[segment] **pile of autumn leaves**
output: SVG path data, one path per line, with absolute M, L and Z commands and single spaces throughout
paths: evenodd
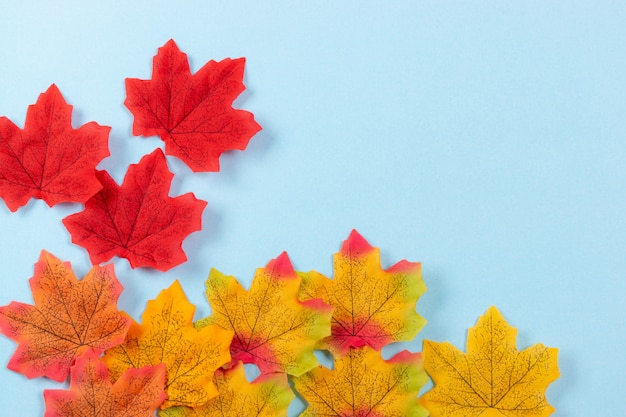
M 296 389 L 310 406 L 303 415 L 355 415 L 375 411 L 383 415 L 426 415 L 417 402 L 418 389 L 427 381 L 419 354 L 404 351 L 386 362 L 380 355 L 380 349 L 391 342 L 412 339 L 425 322 L 415 311 L 416 301 L 426 288 L 421 277 L 420 264 L 403 261 L 386 270 L 381 269 L 378 249 L 371 247 L 357 232 L 353 232 L 335 257 L 333 280 L 315 272 L 295 273 L 286 252 L 257 271 L 247 291 L 234 278 L 212 270 L 206 284 L 212 315 L 193 323 L 195 307 L 189 303 L 177 281 L 148 303 L 139 324 L 117 309 L 116 303 L 122 289 L 114 274 L 112 265 L 96 266 L 79 282 L 73 274 L 70 265 L 43 251 L 31 282 L 35 306 L 14 302 L 0 309 L 0 331 L 19 343 L 8 367 L 29 377 L 45 376 L 58 381 L 71 380 L 70 391 L 44 391 L 47 417 L 79 415 L 78 410 L 95 409 L 94 415 L 118 415 L 100 410 L 133 408 L 137 415 L 151 415 L 156 407 L 160 407 L 159 416 L 286 416 L 288 406 L 294 397 L 288 382 L 289 375 Z M 315 349 L 329 350 L 335 358 L 334 370 L 319 366 L 314 354 Z M 246 380 L 242 363 L 256 364 L 261 374 L 252 384 Z
M 557 377 L 556 350 L 539 344 L 518 353 L 515 344 L 515 332 L 493 306 L 469 333 L 466 355 L 449 344 L 425 341 L 423 354 L 404 351 L 385 361 L 379 351 L 392 342 L 411 341 L 426 322 L 416 312 L 416 301 L 426 291 L 419 263 L 404 261 L 382 270 L 379 252 L 354 230 L 335 256 L 332 280 L 316 272 L 295 272 L 286 253 L 258 269 L 247 291 L 234 278 L 212 270 L 206 283 L 211 316 L 193 323 L 195 307 L 190 304 L 177 281 L 148 303 L 139 324 L 116 306 L 122 288 L 111 265 L 96 266 L 81 280 L 77 280 L 68 264 L 43 251 L 30 282 L 35 305 L 14 302 L 0 309 L 0 331 L 19 344 L 7 367 L 30 378 L 44 376 L 60 382 L 70 379 L 70 390 L 45 390 L 46 416 L 151 416 L 157 408 L 159 416 L 285 416 L 296 391 L 308 404 L 303 416 L 500 416 L 548 416 L 554 409 L 545 401 L 544 388 Z M 201 228 L 201 215 L 206 204 L 191 193 L 172 198 L 168 196 L 171 178 L 164 155 L 159 149 L 130 166 L 121 186 L 95 166 L 108 155 L 108 128 L 92 122 L 73 130 L 71 123 L 71 110 L 54 84 L 29 108 L 23 130 L 4 117 L 0 118 L 0 196 L 13 212 L 33 198 L 41 198 L 51 206 L 63 202 L 84 203 L 85 209 L 63 220 L 75 243 L 85 247 L 94 266 L 118 256 L 128 259 L 132 267 L 146 266 L 165 271 L 187 260 L 181 246 L 186 235 Z M 180 158 L 194 171 L 218 171 L 221 152 L 244 148 L 260 127 L 249 112 L 232 108 L 232 102 L 243 90 L 243 59 L 210 61 L 192 76 L 186 55 L 170 40 L 154 56 L 152 80 L 126 79 L 126 105 L 133 114 L 133 135 L 161 136 L 167 154 Z M 318 365 L 314 351 L 327 350 L 335 360 L 333 369 Z M 252 382 L 246 380 L 243 364 L 255 364 L 261 375 Z M 418 400 L 418 392 L 427 380 L 426 369 L 436 386 Z
M 70 390 L 44 390 L 47 417 L 90 415 L 109 416 L 151 416 L 158 407 L 160 417 L 208 416 L 287 416 L 287 408 L 295 396 L 288 381 L 307 403 L 303 416 L 440 416 L 548 416 L 554 409 L 545 401 L 545 387 L 558 376 L 555 349 L 538 344 L 520 352 L 515 347 L 515 332 L 493 306 L 469 332 L 466 355 L 448 343 L 424 342 L 424 354 L 403 351 L 384 361 L 379 350 L 391 343 L 412 340 L 426 321 L 416 313 L 416 301 L 426 291 L 419 263 L 401 261 L 385 270 L 380 267 L 380 253 L 354 230 L 334 258 L 334 275 L 332 280 L 314 271 L 306 273 L 294 271 L 286 252 L 256 271 L 248 291 L 233 277 L 212 269 L 206 283 L 206 296 L 213 311 L 209 317 L 193 322 L 195 306 L 190 304 L 177 281 L 148 303 L 139 324 L 115 306 L 122 289 L 111 266 L 96 266 L 79 282 L 68 264 L 43 251 L 30 282 L 36 305 L 14 302 L 0 309 L 0 331 L 19 343 L 8 367 L 29 377 L 46 376 L 59 382 L 71 378 Z M 314 350 L 327 350 L 334 358 L 333 370 L 317 364 Z M 255 364 L 261 376 L 248 383 L 242 364 Z M 432 377 L 436 386 L 417 400 L 418 392 L 427 379 L 424 367 Z

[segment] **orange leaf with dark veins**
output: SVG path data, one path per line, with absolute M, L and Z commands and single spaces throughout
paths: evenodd
M 234 277 L 224 275 L 213 268 L 206 283 L 207 287 L 206 295 L 212 308 L 212 315 L 196 323 L 199 328 L 209 324 L 213 324 L 231 330 L 235 333 L 230 349 L 233 362 L 240 361 L 257 365 L 262 373 L 282 372 L 292 375 L 300 375 L 318 365 L 313 353 L 315 345 L 323 338 L 330 334 L 330 317 L 333 309 L 318 299 L 301 302 L 297 298 L 301 280 L 296 274 L 286 253 L 283 253 L 276 259 L 269 262 L 266 267 L 257 269 L 249 290 L 245 290 Z
M 154 416 L 154 411 L 167 398 L 164 391 L 165 381 L 165 365 L 151 366 L 146 366 L 139 369 L 129 369 L 112 385 L 105 364 L 99 361 L 96 354 L 89 349 L 85 354 L 78 358 L 71 370 L 70 390 L 44 390 L 44 396 L 46 407 L 45 417 L 83 417 L 87 416 L 108 417 L 147 417 Z
M 336 354 L 342 355 L 351 347 L 369 346 L 377 350 L 392 342 L 412 340 L 426 321 L 416 313 L 416 302 L 426 290 L 421 274 L 421 264 L 402 260 L 384 271 L 380 265 L 380 250 L 372 246 L 354 229 L 334 258 L 334 276 L 332 280 L 314 271 L 300 274 L 303 280 L 299 297 L 303 300 L 314 298 L 320 298 L 335 308 L 332 318 L 332 335 L 321 342 L 318 348 L 327 349 Z
M 93 264 L 107 261 L 116 255 L 128 259 L 133 268 L 146 266 L 165 271 L 186 261 L 186 256 L 181 246 L 184 239 L 190 233 L 201 229 L 201 215 L 207 203 L 197 199 L 192 192 L 174 198 L 167 196 L 173 175 L 168 169 L 162 150 L 158 149 L 148 155 L 143 157 L 140 162 L 129 167 L 122 186 L 117 185 L 107 172 L 98 170 L 98 176 L 104 188 L 93 197 L 86 202 L 84 211 L 66 217 L 63 222 L 72 236 L 72 242 L 86 248 Z
M 35 272 L 30 282 L 35 304 L 31 305 L 15 302 L 0 308 L 0 332 L 19 344 L 7 367 L 30 378 L 44 376 L 60 382 L 66 380 L 74 359 L 90 348 L 100 353 L 106 349 L 122 343 L 131 323 L 130 319 L 117 310 L 116 302 L 123 288 L 114 276 L 113 265 L 96 266 L 79 282 L 74 275 L 69 263 L 64 263 L 47 252 L 42 251 L 39 262 L 35 264 Z
M 72 113 L 72 106 L 67 104 L 56 85 L 52 84 L 45 93 L 41 94 L 35 104 L 30 106 L 27 113 L 24 129 L 20 129 L 6 117 L 0 117 L 0 196 L 11 211 L 15 211 L 33 198 L 43 199 L 50 207 L 63 202 L 76 202 L 83 203 L 97 192 L 102 187 L 95 174 L 97 165 L 101 160 L 109 155 L 108 144 L 109 127 L 90 122 L 74 130 L 71 123 Z
M 146 80 L 131 78 L 126 79 L 127 96 L 124 103 L 134 116 L 132 134 L 145 136 L 158 135 L 165 143 L 166 154 L 181 158 L 194 172 L 219 171 L 219 158 L 222 153 L 229 150 L 244 150 L 252 136 L 262 128 L 254 121 L 253 113 L 231 107 L 233 102 L 245 88 L 242 82 L 243 78 L 245 59 L 225 59 L 219 62 L 210 61 L 192 76 L 186 54 L 180 51 L 174 41 L 170 40 L 159 50 L 153 61 L 152 79 Z
M 200 330 L 194 328 L 192 321 L 196 307 L 188 301 L 179 282 L 175 281 L 169 288 L 160 292 L 156 299 L 148 301 L 140 324 L 133 321 L 124 343 L 107 350 L 102 360 L 106 363 L 113 379 L 117 379 L 130 368 L 137 368 L 148 365 L 165 364 L 167 372 L 166 391 L 168 398 L 160 407 L 164 409 L 175 406 L 199 407 L 218 394 L 217 389 L 213 382 L 213 375 L 216 370 L 230 361 L 229 347 L 233 333 L 216 326 L 208 326 Z

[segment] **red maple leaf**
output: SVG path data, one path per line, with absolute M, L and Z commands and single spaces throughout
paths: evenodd
M 96 264 L 107 261 L 116 255 L 128 259 L 132 268 L 146 266 L 165 271 L 186 261 L 186 256 L 181 246 L 184 239 L 188 234 L 201 229 L 201 215 L 207 203 L 196 198 L 192 192 L 174 198 L 167 196 L 173 175 L 168 169 L 162 150 L 158 149 L 143 157 L 140 162 L 129 167 L 122 186 L 117 185 L 106 171 L 98 171 L 97 175 L 104 188 L 85 203 L 85 210 L 67 217 L 62 221 L 72 236 L 72 242 L 87 249 L 92 263 Z
M 89 349 L 100 352 L 122 343 L 131 323 L 130 319 L 118 311 L 116 303 L 123 288 L 115 276 L 112 265 L 96 266 L 80 281 L 75 276 L 68 262 L 63 262 L 49 253 L 42 251 L 39 262 L 35 264 L 34 276 L 29 280 L 34 300 L 34 305 L 12 301 L 8 306 L 0 307 L 0 332 L 19 344 L 7 367 L 30 378 L 44 376 L 60 382 L 65 380 L 75 359 Z
M 232 103 L 245 88 L 242 82 L 245 62 L 245 58 L 233 59 L 228 58 L 218 62 L 211 60 L 192 76 L 190 71 L 187 55 L 179 50 L 174 41 L 170 40 L 159 50 L 153 61 L 153 72 L 151 80 L 126 78 L 127 97 L 124 103 L 134 116 L 132 131 L 134 135 L 152 136 L 157 134 L 165 143 L 165 153 L 181 158 L 194 172 L 211 171 L 219 171 L 219 155 L 228 150 L 244 150 L 252 136 L 261 129 L 250 112 L 233 108 Z
M 45 93 L 41 94 L 36 103 L 28 108 L 24 129 L 22 130 L 6 117 L 0 117 L 0 194 L 11 212 L 26 204 L 31 197 L 42 199 L 50 206 L 63 202 L 78 202 L 83 203 L 97 192 L 101 186 L 95 175 L 95 167 L 101 160 L 109 155 L 108 144 L 109 127 L 90 122 L 74 130 L 71 123 L 72 106 L 67 104 L 56 85 L 52 84 Z

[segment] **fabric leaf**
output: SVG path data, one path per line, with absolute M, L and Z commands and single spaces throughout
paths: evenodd
M 303 280 L 299 299 L 321 298 L 327 303 L 335 307 L 332 319 L 332 334 L 318 346 L 322 349 L 327 349 L 336 354 L 343 355 L 351 347 L 369 346 L 377 350 L 392 342 L 412 340 L 426 321 L 416 313 L 416 302 L 426 290 L 421 274 L 421 264 L 403 260 L 386 270 L 381 269 L 379 249 L 373 247 L 354 229 L 339 251 L 334 257 L 334 278 L 331 280 L 316 272 L 300 273 Z
M 173 175 L 168 169 L 162 150 L 158 149 L 143 157 L 140 162 L 129 167 L 122 186 L 118 186 L 106 171 L 98 171 L 97 175 L 104 188 L 92 198 L 86 202 L 84 211 L 66 217 L 63 222 L 72 236 L 72 242 L 87 249 L 91 260 L 94 264 L 107 261 L 116 255 L 127 259 L 133 268 L 146 266 L 165 271 L 186 261 L 186 256 L 182 248 L 182 241 L 191 233 L 201 229 L 201 216 L 207 202 L 196 199 L 192 192 L 174 198 L 167 196 Z
M 285 374 L 270 374 L 262 376 L 250 384 L 246 379 L 243 364 L 239 361 L 232 369 L 221 369 L 216 372 L 213 380 L 219 392 L 218 396 L 210 400 L 204 405 L 196 408 L 184 407 L 173 407 L 159 412 L 159 417 L 244 417 L 248 416 L 261 417 L 287 417 L 287 409 L 294 397 L 289 385 Z
M 93 351 L 88 350 L 85 354 L 78 358 L 71 371 L 71 381 L 69 390 L 44 390 L 44 396 L 46 407 L 45 417 L 85 417 L 89 416 L 106 417 L 148 417 L 153 416 L 156 409 L 166 398 L 164 390 L 165 382 L 165 365 L 143 367 L 139 369 L 129 369 L 117 380 L 115 384 L 111 384 L 106 366 L 100 362 Z
M 10 210 L 14 212 L 33 198 L 43 199 L 50 207 L 63 202 L 76 202 L 83 203 L 97 192 L 102 187 L 95 175 L 95 168 L 100 161 L 109 155 L 108 143 L 109 127 L 90 122 L 77 129 L 72 128 L 72 106 L 67 104 L 56 85 L 52 84 L 45 93 L 41 94 L 34 105 L 29 106 L 25 121 L 24 130 L 20 129 L 6 117 L 0 117 L 0 195 Z
M 425 369 L 434 381 L 435 387 L 420 398 L 420 403 L 430 411 L 432 417 L 506 417 L 549 416 L 554 410 L 545 400 L 545 391 L 548 385 L 560 375 L 557 365 L 557 349 L 537 344 L 520 352 L 516 348 L 516 329 L 510 326 L 495 307 L 491 307 L 484 316 L 480 317 L 475 327 L 469 329 L 466 354 L 462 353 L 449 343 L 439 343 L 425 340 L 423 350 Z
M 142 325 L 133 322 L 124 343 L 106 351 L 103 360 L 107 365 L 113 379 L 117 379 L 128 369 L 164 363 L 167 369 L 167 380 L 166 391 L 168 398 L 160 408 L 166 408 L 177 405 L 196 407 L 203 404 L 216 395 L 217 391 L 212 381 L 215 370 L 230 361 L 229 347 L 233 332 L 222 329 L 217 326 L 208 326 L 199 330 L 192 325 L 195 306 L 188 301 L 179 283 L 175 281 L 168 289 L 160 292 L 156 299 L 148 302 L 142 317 Z
M 206 295 L 212 308 L 212 315 L 196 324 L 199 328 L 212 323 L 233 331 L 235 335 L 230 348 L 233 361 L 241 361 L 257 365 L 262 373 L 283 372 L 293 375 L 300 375 L 317 365 L 313 350 L 318 341 L 330 333 L 330 317 L 332 309 L 318 299 L 305 303 L 298 301 L 297 297 L 301 280 L 294 271 L 287 254 L 283 253 L 276 259 L 269 262 L 266 267 L 257 269 L 248 292 L 244 289 L 234 277 L 224 275 L 213 268 L 206 283 L 207 287 Z
M 300 417 L 327 417 L 331 416 L 344 417 L 403 417 L 407 416 L 424 417 L 429 415 L 417 402 L 417 394 L 427 379 L 423 369 L 420 354 L 403 351 L 386 361 L 382 359 L 379 352 L 366 346 L 361 348 L 349 348 L 345 356 L 336 359 L 333 371 L 322 366 L 294 379 L 295 388 L 309 405 Z
M 35 305 L 12 302 L 7 306 L 0 307 L 0 332 L 17 342 L 18 346 L 8 365 L 9 369 L 23 374 L 30 378 L 45 376 L 57 381 L 66 380 L 74 359 L 90 348 L 100 353 L 108 348 L 123 342 L 126 333 L 130 325 L 130 320 L 117 310 L 116 304 L 123 287 L 116 279 L 112 264 L 103 267 L 95 266 L 80 282 L 76 279 L 69 263 L 64 263 L 49 253 L 42 251 L 39 262 L 35 264 L 35 271 L 30 283 Z
M 219 171 L 219 156 L 226 150 L 245 149 L 251 137 L 262 128 L 254 121 L 253 114 L 246 111 L 234 109 L 231 104 L 245 88 L 242 82 L 243 78 L 245 58 L 225 59 L 219 62 L 210 61 L 192 76 L 186 54 L 180 51 L 174 41 L 170 40 L 159 50 L 153 61 L 152 80 L 143 80 L 131 78 L 126 79 L 127 98 L 124 103 L 134 116 L 132 134 L 145 136 L 158 135 L 165 143 L 166 154 L 181 158 L 194 172 L 207 171 Z

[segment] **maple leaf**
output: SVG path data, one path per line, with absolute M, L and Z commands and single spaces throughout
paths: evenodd
M 104 188 L 86 202 L 84 211 L 66 217 L 63 222 L 72 236 L 72 242 L 86 248 L 93 264 L 107 261 L 116 255 L 128 259 L 133 268 L 146 266 L 165 271 L 186 261 L 186 256 L 181 246 L 184 239 L 190 233 L 201 229 L 201 215 L 207 203 L 196 198 L 192 192 L 174 198 L 167 196 L 173 175 L 168 169 L 162 150 L 158 149 L 129 167 L 122 186 L 118 186 L 106 171 L 98 171 L 97 175 Z
M 309 405 L 300 416 L 304 417 L 336 416 L 341 417 L 403 417 L 407 416 L 424 417 L 429 414 L 417 403 L 417 394 L 427 379 L 423 369 L 420 354 L 403 351 L 386 361 L 381 358 L 380 353 L 367 346 L 359 348 L 349 348 L 345 356 L 336 359 L 333 371 L 321 366 L 301 376 L 293 379 L 295 388 Z
M 124 343 L 106 351 L 103 360 L 107 365 L 113 379 L 119 378 L 127 369 L 164 363 L 167 370 L 167 378 L 166 391 L 168 399 L 161 405 L 163 409 L 177 405 L 182 405 L 194 407 L 201 405 L 218 394 L 216 388 L 212 382 L 213 372 L 230 361 L 229 346 L 233 333 L 216 326 L 208 326 L 199 330 L 193 326 L 192 321 L 196 307 L 188 301 L 179 283 L 175 281 L 167 290 L 162 290 L 155 300 L 149 301 L 143 314 L 141 325 L 133 321 Z
M 250 112 L 233 108 L 232 104 L 235 99 L 245 88 L 242 82 L 244 69 L 245 59 L 225 59 L 219 62 L 210 61 L 194 74 L 191 74 L 186 54 L 180 51 L 174 41 L 170 40 L 159 50 L 153 61 L 153 72 L 151 80 L 126 78 L 127 97 L 124 103 L 134 116 L 132 131 L 134 135 L 158 135 L 165 143 L 166 154 L 181 158 L 194 172 L 207 171 L 219 171 L 219 157 L 224 151 L 237 149 L 241 150 L 245 149 L 251 137 L 261 129 Z
M 221 369 L 216 372 L 213 380 L 219 392 L 218 396 L 210 400 L 204 405 L 196 408 L 184 407 L 173 407 L 159 412 L 159 417 L 241 417 L 245 416 L 266 417 L 287 417 L 287 408 L 295 396 L 290 388 L 285 374 L 269 374 L 261 376 L 251 383 L 246 380 L 243 364 L 238 362 L 232 369 Z
M 72 106 L 67 104 L 56 85 L 52 84 L 45 93 L 41 94 L 36 103 L 28 108 L 24 130 L 20 129 L 6 117 L 0 117 L 0 195 L 10 210 L 14 212 L 31 198 L 43 199 L 50 207 L 63 202 L 76 202 L 83 203 L 98 191 L 102 187 L 95 176 L 95 167 L 101 160 L 109 155 L 108 144 L 109 127 L 90 122 L 74 130 L 71 123 Z
M 334 278 L 331 280 L 317 272 L 299 273 L 303 280 L 299 299 L 321 298 L 327 303 L 335 307 L 332 319 L 332 335 L 320 343 L 319 348 L 327 349 L 336 354 L 342 355 L 351 347 L 369 346 L 377 350 L 392 342 L 412 340 L 426 321 L 416 313 L 416 302 L 426 290 L 421 274 L 421 264 L 402 260 L 385 271 L 380 267 L 380 249 L 372 247 L 357 231 L 353 230 L 339 252 L 334 257 Z
M 469 329 L 466 355 L 449 343 L 439 343 L 426 340 L 423 347 L 424 364 L 427 372 L 433 379 L 435 387 L 420 398 L 420 403 L 430 411 L 432 417 L 504 417 L 549 416 L 554 410 L 545 400 L 545 388 L 560 375 L 557 366 L 557 349 L 537 344 L 520 352 L 516 348 L 516 329 L 509 326 L 496 307 L 491 307 L 478 321 L 476 327 Z
M 8 306 L 0 307 L 0 332 L 17 342 L 18 346 L 8 365 L 9 369 L 23 374 L 30 378 L 44 376 L 60 382 L 66 380 L 74 359 L 90 348 L 100 353 L 104 350 L 122 342 L 130 324 L 130 320 L 117 310 L 116 303 L 123 286 L 116 280 L 112 264 L 103 267 L 95 266 L 80 282 L 76 279 L 69 263 L 65 263 L 48 253 L 42 250 L 39 262 L 35 264 L 34 276 L 29 280 L 35 303 L 35 306 L 12 301 Z
M 230 349 L 233 360 L 256 364 L 262 373 L 283 372 L 293 375 L 300 375 L 318 364 L 312 351 L 320 339 L 330 334 L 330 316 L 333 309 L 319 300 L 300 302 L 297 298 L 301 280 L 296 274 L 286 253 L 283 253 L 276 259 L 269 262 L 266 267 L 257 269 L 249 290 L 245 290 L 234 277 L 224 275 L 213 268 L 206 283 L 207 287 L 206 295 L 212 309 L 212 315 L 196 323 L 199 328 L 210 323 L 234 331 L 234 337 Z
M 140 369 L 129 369 L 112 385 L 105 365 L 99 361 L 97 355 L 91 350 L 87 350 L 84 355 L 77 358 L 75 364 L 71 370 L 70 390 L 44 390 L 44 396 L 46 407 L 45 417 L 85 417 L 89 416 L 106 417 L 146 417 L 153 416 L 156 409 L 166 398 L 164 390 L 165 382 L 165 365 L 147 366 Z

